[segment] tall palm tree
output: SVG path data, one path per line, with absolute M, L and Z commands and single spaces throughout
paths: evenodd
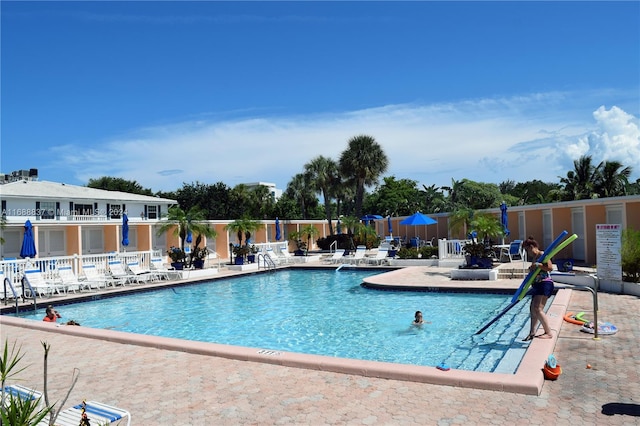
M 216 238 L 217 233 L 214 229 L 210 228 L 208 224 L 201 222 L 205 220 L 205 212 L 196 206 L 192 207 L 186 212 L 178 206 L 173 206 L 168 209 L 167 216 L 167 222 L 162 225 L 157 231 L 157 235 L 161 235 L 171 230 L 174 234 L 180 238 L 180 249 L 184 252 L 186 238 L 189 233 L 196 234 L 196 248 L 201 241 L 203 236 L 210 238 Z
M 332 160 L 321 155 L 316 157 L 304 166 L 305 170 L 309 177 L 309 181 L 310 185 L 316 192 L 321 194 L 324 200 L 325 213 L 331 235 L 334 234 L 332 222 L 332 211 L 331 207 L 332 193 L 332 185 L 335 181 L 338 174 L 337 164 Z
M 364 135 L 359 135 L 351 138 L 348 142 L 348 148 L 342 152 L 339 162 L 339 167 L 342 175 L 355 183 L 356 192 L 355 207 L 355 212 L 357 217 L 361 217 L 365 186 L 373 185 L 377 180 L 388 168 L 389 161 L 381 146 L 375 140 L 372 136 Z
M 308 204 L 307 202 L 312 194 L 312 192 L 309 188 L 309 175 L 302 173 L 294 175 L 294 176 L 287 186 L 286 193 L 293 199 L 297 201 L 300 207 L 300 211 L 302 215 L 302 219 L 307 219 L 307 210 Z
M 307 241 L 306 250 L 305 256 L 308 255 L 308 251 L 310 246 L 311 246 L 311 238 L 316 237 L 320 234 L 319 233 L 318 229 L 314 226 L 310 224 L 309 224 L 300 229 L 300 235 L 305 236 Z
M 238 241 L 238 245 L 242 247 L 243 237 L 245 241 L 245 245 L 247 244 L 247 240 L 251 237 L 251 233 L 255 232 L 263 227 L 263 224 L 258 221 L 246 218 L 241 218 L 234 221 L 226 225 L 224 229 L 232 232 L 236 233 Z
M 560 182 L 565 186 L 563 190 L 565 200 L 576 200 L 593 198 L 595 184 L 597 173 L 596 167 L 592 165 L 592 156 L 584 155 L 574 161 L 574 170 L 568 171 L 566 177 L 560 178 Z
M 629 185 L 629 178 L 632 172 L 632 167 L 621 168 L 623 167 L 622 163 L 615 161 L 604 161 L 599 164 L 596 169 L 595 188 L 596 193 L 601 197 L 610 197 L 627 195 L 627 189 Z

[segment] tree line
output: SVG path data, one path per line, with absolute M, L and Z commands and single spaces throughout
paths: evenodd
M 183 183 L 182 187 L 170 192 L 155 192 L 134 181 L 105 176 L 95 179 L 89 179 L 88 187 L 176 199 L 185 212 L 195 206 L 203 211 L 206 219 L 225 219 L 232 220 L 243 218 L 258 220 L 275 219 L 325 219 L 330 222 L 341 216 L 360 217 L 364 214 L 403 216 L 420 211 L 424 213 L 453 212 L 460 210 L 475 210 L 498 207 L 504 201 L 511 206 L 640 194 L 640 179 L 630 183 L 632 168 L 626 167 L 619 161 L 603 161 L 595 165 L 592 156 L 586 155 L 574 160 L 574 169 L 569 171 L 556 182 L 544 182 L 537 180 L 517 183 L 510 179 L 499 184 L 476 182 L 468 179 L 452 180 L 450 186 L 420 185 L 414 180 L 384 175 L 390 161 L 379 143 L 370 135 L 357 135 L 348 140 L 347 146 L 337 160 L 320 155 L 313 158 L 289 182 L 282 196 L 276 201 L 265 186 L 249 187 L 241 183 L 232 188 L 222 182 L 212 184 L 199 182 Z

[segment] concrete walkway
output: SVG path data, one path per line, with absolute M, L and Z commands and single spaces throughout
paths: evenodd
M 49 394 L 52 399 L 61 397 L 69 385 L 73 368 L 80 369 L 80 378 L 65 407 L 79 402 L 84 398 L 100 401 L 127 409 L 131 412 L 134 425 L 340 424 L 399 425 L 423 424 L 444 425 L 457 424 L 640 425 L 640 298 L 601 293 L 599 318 L 616 324 L 620 330 L 616 335 L 594 340 L 591 335 L 580 332 L 581 327 L 563 322 L 553 351 L 564 372 L 556 382 L 545 382 L 540 396 L 535 396 L 375 378 L 242 361 L 110 342 L 2 324 L 1 341 L 18 342 L 25 354 L 22 365 L 30 365 L 19 376 L 23 385 L 42 390 L 42 340 L 52 346 L 49 358 Z M 592 305 L 590 293 L 573 291 L 568 308 L 572 311 L 589 311 Z

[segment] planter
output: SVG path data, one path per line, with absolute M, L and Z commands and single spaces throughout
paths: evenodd
M 388 257 L 395 257 L 397 254 L 397 250 L 388 250 Z
M 295 250 L 294 253 L 295 256 L 304 256 L 305 254 L 306 253 L 302 250 Z
M 491 258 L 479 257 L 474 256 L 470 256 L 467 260 L 467 266 L 470 267 L 475 267 L 473 266 L 483 269 L 491 269 L 493 266 L 493 262 Z
M 247 255 L 247 261 L 250 263 L 255 263 L 255 254 L 249 254 L 251 255 Z
M 195 269 L 203 269 L 204 265 L 204 260 L 200 259 L 194 259 L 193 261 L 193 265 Z
M 235 265 L 244 265 L 244 258 L 242 257 L 235 257 L 234 262 Z
M 174 270 L 183 270 L 184 268 L 184 263 L 182 262 L 174 262 L 170 264 L 172 266 Z

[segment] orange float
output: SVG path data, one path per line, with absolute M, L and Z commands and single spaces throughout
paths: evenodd
M 563 317 L 564 321 L 574 324 L 579 325 L 583 325 L 589 321 L 585 320 L 576 319 L 573 312 L 569 312 Z

